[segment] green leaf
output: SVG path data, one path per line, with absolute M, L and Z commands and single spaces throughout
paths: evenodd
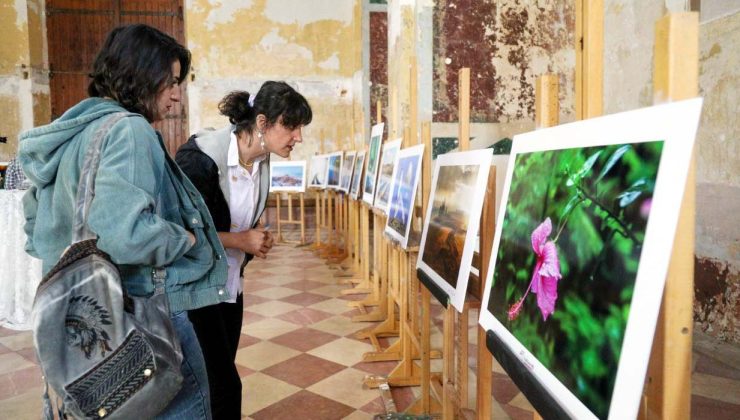
M 589 157 L 583 165 L 576 175 L 577 178 L 583 178 L 591 169 L 603 151 L 603 149 L 598 151 Z
M 617 196 L 619 199 L 619 206 L 623 208 L 631 204 L 640 196 L 647 186 L 647 181 L 643 178 L 641 178 L 636 181 L 626 190 Z
M 621 147 L 614 151 L 605 165 L 602 169 L 596 181 L 599 182 L 612 168 L 617 162 L 631 147 L 631 145 L 625 145 Z
M 566 205 L 562 211 L 560 216 L 561 220 L 563 220 L 567 217 L 569 213 L 574 207 L 576 205 L 580 202 L 580 196 L 576 194 L 577 195 L 573 195 Z
M 642 191 L 625 191 L 618 196 L 619 200 L 619 206 L 623 208 L 629 205 L 635 201 L 642 193 Z

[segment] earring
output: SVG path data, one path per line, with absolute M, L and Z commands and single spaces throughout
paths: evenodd
M 258 131 L 258 137 L 260 140 L 260 144 L 262 151 L 265 151 L 265 141 L 263 135 L 264 134 L 260 131 Z

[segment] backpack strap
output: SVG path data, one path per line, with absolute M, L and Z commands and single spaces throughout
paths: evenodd
M 123 118 L 135 114 L 124 112 L 116 112 L 106 119 L 104 123 L 96 130 L 88 146 L 82 165 L 80 179 L 77 186 L 73 224 L 73 229 L 72 244 L 87 239 L 95 239 L 96 235 L 91 231 L 87 225 L 87 221 L 90 205 L 94 196 L 94 189 L 96 174 L 98 169 L 103 140 L 115 124 Z

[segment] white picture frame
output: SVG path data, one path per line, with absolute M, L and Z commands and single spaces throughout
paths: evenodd
M 342 168 L 340 172 L 340 181 L 339 190 L 346 194 L 348 193 L 351 185 L 353 175 L 354 167 L 354 162 L 356 155 L 356 151 L 350 151 L 345 153 L 342 163 Z
M 364 150 L 359 152 L 358 152 L 355 158 L 353 174 L 350 191 L 350 196 L 353 200 L 357 200 L 362 197 L 360 197 L 360 193 L 362 185 L 364 179 L 363 174 L 364 164 L 366 152 Z
M 425 217 L 417 263 L 417 268 L 421 269 L 433 282 L 449 296 L 449 302 L 462 313 L 480 219 L 492 158 L 492 149 L 481 149 L 462 152 L 450 153 L 438 156 L 433 174 L 429 203 Z
M 305 192 L 306 184 L 306 161 L 270 161 L 270 192 Z
M 403 249 L 407 249 L 409 235 L 413 217 L 413 212 L 421 171 L 424 149 L 424 144 L 418 145 L 399 150 L 391 179 L 390 190 L 390 198 L 386 210 L 387 218 L 384 232 L 392 239 L 398 241 Z
M 373 126 L 371 130 L 371 136 L 370 141 L 366 155 L 366 163 L 365 176 L 363 182 L 363 201 L 372 206 L 373 204 L 377 175 L 380 164 L 380 159 L 384 122 Z
M 401 146 L 402 138 L 398 138 L 387 142 L 382 145 L 382 150 L 375 191 L 375 195 L 373 203 L 373 207 L 385 213 L 387 209 L 390 193 L 390 186 L 398 152 Z
M 325 155 L 318 155 L 312 156 L 309 168 L 308 188 L 326 189 L 328 156 L 324 154 Z
M 342 150 L 337 152 L 334 152 L 327 155 L 326 182 L 326 189 L 339 189 L 341 171 L 343 158 L 343 154 Z
M 603 181 L 615 163 L 615 157 L 630 145 L 636 152 L 662 141 L 659 158 L 652 157 L 651 164 L 656 165 L 652 195 L 643 197 L 644 201 L 639 207 L 639 215 L 644 218 L 643 241 L 638 254 L 631 296 L 627 301 L 628 315 L 616 367 L 608 366 L 607 373 L 613 376 L 614 386 L 610 393 L 603 390 L 609 419 L 637 418 L 654 334 L 687 176 L 700 115 L 702 100 L 698 98 L 571 123 L 514 136 L 510 163 L 507 172 L 489 267 L 479 320 L 480 326 L 497 334 L 570 417 L 577 418 L 598 418 L 592 409 L 566 385 L 572 375 L 560 372 L 558 377 L 535 356 L 531 349 L 516 338 L 517 324 L 523 316 L 530 323 L 532 310 L 538 316 L 557 322 L 546 326 L 548 333 L 560 334 L 565 313 L 565 302 L 574 292 L 568 289 L 568 283 L 583 282 L 582 277 L 567 277 L 572 265 L 563 265 L 561 260 L 570 257 L 557 240 L 560 236 L 552 222 L 552 243 L 558 263 L 557 273 L 563 277 L 559 279 L 556 299 L 552 308 L 541 306 L 538 299 L 527 311 L 520 302 L 526 302 L 526 294 L 510 308 L 496 302 L 506 298 L 499 289 L 517 280 L 503 274 L 511 247 L 501 248 L 502 237 L 513 238 L 514 227 L 523 224 L 521 215 L 514 225 L 506 223 L 510 208 L 523 198 L 513 201 L 510 195 L 522 191 L 523 180 L 534 174 L 516 175 L 517 165 L 540 153 L 559 153 L 588 148 L 590 152 L 602 147 L 609 152 L 591 162 L 599 173 L 596 182 Z M 597 287 L 591 286 L 588 293 L 595 294 L 612 285 L 603 283 Z M 619 207 L 635 196 L 620 194 Z M 558 348 L 557 358 L 568 357 L 566 349 Z M 599 275 L 586 278 L 588 282 L 600 281 Z M 576 229 L 566 224 L 559 231 Z M 517 179 L 517 189 L 512 192 L 512 182 Z M 580 185 L 577 177 L 569 186 Z M 615 169 L 612 174 L 629 173 Z M 624 274 L 619 274 L 620 281 L 626 282 Z M 607 325 L 596 318 L 596 325 Z M 589 334 L 590 341 L 599 338 Z M 531 253 L 534 240 L 528 246 Z M 587 294 L 579 290 L 578 296 Z M 629 175 L 612 175 L 625 178 Z M 538 329 L 534 334 L 541 335 Z

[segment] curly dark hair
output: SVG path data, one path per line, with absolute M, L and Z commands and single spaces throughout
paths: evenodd
M 125 109 L 142 115 L 150 122 L 156 120 L 158 111 L 156 105 L 157 94 L 167 85 L 173 81 L 182 82 L 189 71 L 191 59 L 190 52 L 170 36 L 150 26 L 142 24 L 135 24 L 115 28 L 110 32 L 94 62 L 92 73 L 89 75 L 92 79 L 88 86 L 88 94 L 92 97 L 109 97 L 120 103 Z M 179 61 L 181 68 L 179 75 L 172 75 L 172 62 Z
M 245 91 L 232 91 L 220 101 L 218 108 L 221 114 L 228 117 L 230 122 L 236 126 L 236 133 L 244 131 L 251 133 L 254 127 L 257 115 L 261 114 L 265 115 L 268 127 L 276 124 L 279 119 L 283 126 L 291 130 L 302 125 L 308 125 L 312 119 L 312 110 L 307 100 L 288 84 L 282 81 L 268 81 L 263 84 L 253 100 L 253 105 L 249 104 L 250 94 Z

